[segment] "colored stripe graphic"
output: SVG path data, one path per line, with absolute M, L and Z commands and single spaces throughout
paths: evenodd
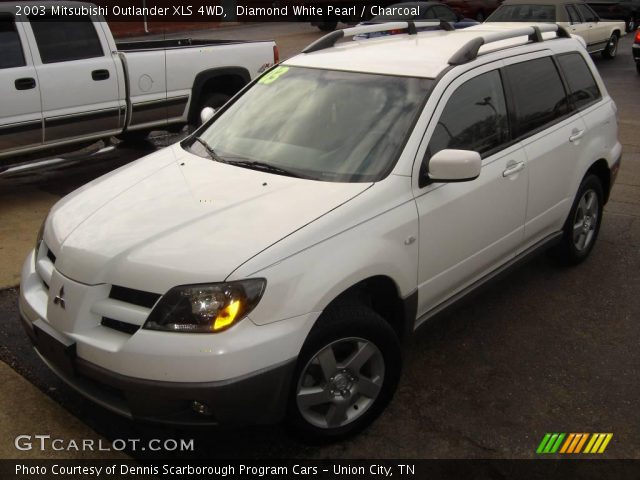
M 546 433 L 536 450 L 537 454 L 553 454 L 557 453 L 564 454 L 577 454 L 581 453 L 588 454 L 602 454 L 606 449 L 613 436 L 613 433 L 571 433 L 567 434 L 563 433 Z

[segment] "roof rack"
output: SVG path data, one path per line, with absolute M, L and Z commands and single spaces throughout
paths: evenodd
M 333 47 L 337 41 L 345 37 L 369 33 L 382 32 L 394 30 L 407 30 L 408 34 L 413 35 L 417 34 L 417 28 L 430 27 L 436 27 L 442 30 L 449 31 L 454 29 L 452 25 L 445 21 L 418 22 L 408 21 L 400 22 L 388 22 L 380 24 L 362 25 L 334 31 L 324 36 L 312 43 L 302 50 L 302 53 L 309 53 Z
M 451 65 L 460 65 L 474 60 L 477 58 L 479 50 L 483 45 L 512 38 L 527 36 L 529 42 L 543 42 L 542 33 L 551 32 L 557 32 L 557 37 L 564 38 L 571 38 L 569 32 L 562 27 L 556 24 L 550 24 L 546 25 L 531 26 L 497 32 L 486 33 L 471 40 L 464 45 L 454 54 L 450 58 L 448 62 Z

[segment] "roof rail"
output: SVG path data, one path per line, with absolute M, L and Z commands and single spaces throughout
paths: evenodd
M 557 32 L 557 37 L 566 38 L 572 37 L 563 27 L 556 24 L 545 25 L 531 26 L 497 32 L 493 32 L 485 34 L 471 40 L 464 45 L 455 53 L 450 58 L 448 62 L 451 65 L 460 65 L 474 60 L 477 58 L 479 50 L 483 45 L 512 38 L 527 36 L 529 42 L 543 42 L 542 33 L 551 32 Z
M 417 34 L 417 28 L 434 27 L 448 31 L 454 29 L 452 25 L 445 21 L 418 22 L 408 21 L 400 22 L 388 22 L 380 24 L 362 25 L 334 31 L 324 36 L 312 43 L 302 50 L 302 53 L 309 53 L 333 47 L 337 41 L 345 37 L 369 33 L 382 32 L 394 30 L 407 30 L 408 34 L 413 35 Z

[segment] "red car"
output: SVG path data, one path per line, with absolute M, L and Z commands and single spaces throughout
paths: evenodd
M 443 0 L 443 3 L 458 11 L 462 16 L 475 19 L 480 22 L 483 22 L 502 2 L 502 0 Z

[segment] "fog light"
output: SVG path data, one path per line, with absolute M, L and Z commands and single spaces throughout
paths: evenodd
M 211 416 L 214 414 L 213 413 L 209 407 L 209 406 L 201 402 L 194 400 L 193 400 L 191 404 L 191 409 L 196 413 L 200 415 L 207 416 Z

